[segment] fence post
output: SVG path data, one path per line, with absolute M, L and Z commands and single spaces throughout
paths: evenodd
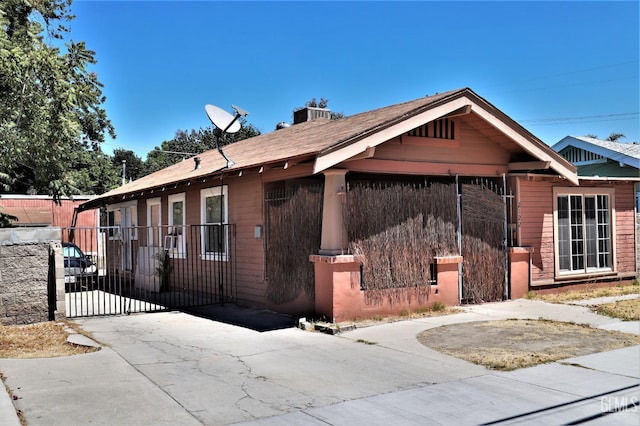
M 50 321 L 66 317 L 64 270 L 64 262 L 62 250 L 62 246 L 60 242 L 51 242 L 49 245 L 49 263 L 48 286 L 49 316 Z

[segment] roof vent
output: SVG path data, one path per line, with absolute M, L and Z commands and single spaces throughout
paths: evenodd
M 308 107 L 304 107 L 293 112 L 293 124 L 297 124 L 317 119 L 318 118 L 324 118 L 330 120 L 331 118 L 331 110 L 324 108 Z
M 197 157 L 194 157 L 195 168 L 194 168 L 195 170 L 200 169 L 201 158 L 199 156 L 195 156 Z
M 290 127 L 290 124 L 286 122 L 282 121 L 277 124 L 275 130 L 278 130 Z

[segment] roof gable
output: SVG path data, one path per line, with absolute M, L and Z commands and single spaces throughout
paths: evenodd
M 598 156 L 607 158 L 623 165 L 640 169 L 640 144 L 636 143 L 623 143 L 610 141 L 606 141 L 588 137 L 567 136 L 551 147 L 557 152 L 562 151 L 570 147 L 573 147 L 594 154 Z
M 442 98 L 427 104 L 417 105 L 414 109 L 405 111 L 402 115 L 381 123 L 365 132 L 356 135 L 319 153 L 315 161 L 314 174 L 362 153 L 367 150 L 387 141 L 423 124 L 434 120 L 453 115 L 462 110 L 472 111 L 515 142 L 525 151 L 542 162 L 549 163 L 550 167 L 576 185 L 578 184 L 577 174 L 574 166 L 521 126 L 468 88 L 445 94 Z

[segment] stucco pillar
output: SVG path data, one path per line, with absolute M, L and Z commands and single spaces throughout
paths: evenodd
M 510 282 L 510 299 L 524 298 L 529 290 L 531 271 L 530 273 L 531 255 L 533 248 L 529 247 L 510 247 L 509 252 Z
M 321 245 L 319 255 L 338 255 L 343 253 L 346 249 L 346 234 L 344 228 L 342 212 L 342 203 L 346 189 L 345 178 L 347 170 L 341 169 L 331 169 L 324 171 L 325 177 L 323 207 L 322 230 Z

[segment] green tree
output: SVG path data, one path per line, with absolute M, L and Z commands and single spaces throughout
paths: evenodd
M 178 130 L 172 140 L 162 142 L 161 146 L 154 149 L 148 153 L 145 163 L 145 173 L 149 174 L 169 166 L 183 160 L 208 150 L 216 148 L 216 129 L 209 127 L 203 129 L 187 131 L 183 130 Z M 247 123 L 245 119 L 241 118 L 242 127 L 238 132 L 231 134 L 222 134 L 219 139 L 220 146 L 224 146 L 238 141 L 260 135 L 260 132 L 252 125 Z
M 90 195 L 93 194 L 101 194 L 115 188 L 121 184 L 121 176 L 118 168 L 114 168 L 113 159 L 98 148 L 96 149 L 82 149 L 75 152 L 68 172 L 66 175 L 67 182 L 73 189 L 74 193 Z
M 95 52 L 87 49 L 84 42 L 75 42 L 69 39 L 69 24 L 74 18 L 71 12 L 71 0 L 3 0 L 0 4 L 0 172 L 11 176 L 11 191 L 50 194 L 57 200 L 60 196 L 73 194 L 78 191 L 77 181 L 70 179 L 73 175 L 71 167 L 81 151 L 87 149 L 97 149 L 107 132 L 115 138 L 115 132 L 102 106 L 105 101 L 97 75 L 88 68 L 95 63 Z M 57 45 L 66 45 L 62 50 Z
M 143 176 L 145 171 L 145 165 L 142 159 L 136 155 L 132 150 L 116 149 L 113 152 L 112 165 L 115 169 L 120 171 L 120 179 L 121 181 L 122 174 L 123 160 L 125 163 L 125 177 L 127 181 L 131 180 L 135 180 Z

